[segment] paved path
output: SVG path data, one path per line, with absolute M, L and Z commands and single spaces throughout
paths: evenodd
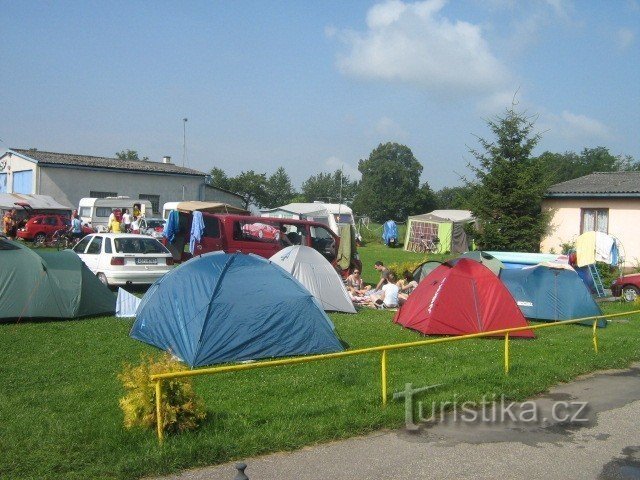
M 506 422 L 495 424 L 453 422 L 450 416 L 445 422 L 430 426 L 423 426 L 416 432 L 400 431 L 385 431 L 362 437 L 305 448 L 295 452 L 273 454 L 245 460 L 248 465 L 246 473 L 251 480 L 455 479 L 607 479 L 640 479 L 640 363 L 629 370 L 599 373 L 553 389 L 547 394 L 534 399 L 540 418 L 539 423 Z M 163 480 L 233 480 L 235 473 L 234 462 L 167 477 Z M 574 423 L 550 420 L 554 402 L 568 402 L 556 407 L 557 414 L 572 413 L 587 421 Z M 515 406 L 519 413 L 531 412 L 530 404 Z M 574 402 L 588 402 L 588 406 L 578 414 L 579 405 Z M 570 411 L 563 407 L 572 404 Z

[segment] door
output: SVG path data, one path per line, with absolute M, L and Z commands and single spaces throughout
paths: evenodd
M 274 221 L 270 221 L 263 218 L 258 219 L 254 218 L 248 218 L 245 220 L 237 220 L 233 221 L 233 229 L 232 236 L 228 246 L 228 253 L 232 253 L 238 251 L 245 253 L 253 253 L 268 259 L 283 247 L 280 241 L 281 232 L 279 224 Z
M 331 263 L 336 260 L 337 252 L 337 243 L 334 236 L 327 227 L 310 226 L 310 233 L 311 247 L 315 249 L 325 257 Z
M 220 220 L 216 217 L 207 214 L 203 214 L 204 229 L 201 241 L 199 245 L 196 245 L 196 250 L 193 254 L 197 254 L 223 250 L 223 246 Z
M 43 225 L 46 235 L 50 239 L 54 232 L 64 227 L 58 225 L 58 217 L 54 216 L 46 216 L 43 221 Z
M 95 235 L 89 244 L 85 252 L 83 260 L 86 265 L 93 273 L 97 273 L 100 259 L 102 251 L 103 237 L 99 235 Z

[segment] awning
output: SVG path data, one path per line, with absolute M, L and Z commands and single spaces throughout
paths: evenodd
M 37 210 L 65 210 L 70 212 L 72 208 L 63 205 L 54 200 L 52 197 L 45 195 L 19 194 L 11 193 L 0 193 L 0 209 L 7 210 L 14 208 L 21 205 L 25 205 Z
M 223 203 L 214 202 L 192 201 L 178 202 L 176 209 L 181 212 L 190 213 L 194 211 L 199 211 L 209 213 L 220 213 L 243 214 L 248 214 L 250 213 L 246 210 Z

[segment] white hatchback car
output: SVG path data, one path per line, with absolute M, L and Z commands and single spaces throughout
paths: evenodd
M 157 240 L 146 235 L 130 234 L 97 233 L 88 235 L 81 240 L 73 249 L 92 272 L 107 286 L 124 285 L 146 285 L 151 284 L 170 270 L 174 264 L 172 254 Z

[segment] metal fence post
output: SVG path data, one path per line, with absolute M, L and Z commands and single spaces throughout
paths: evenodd
M 248 467 L 245 463 L 237 463 L 235 467 L 237 469 L 237 473 L 235 477 L 234 476 L 234 480 L 249 480 L 249 477 L 245 474 L 244 470 Z
M 157 431 L 158 439 L 161 444 L 164 438 L 163 431 L 162 404 L 161 406 L 162 398 L 162 380 L 158 379 L 155 384 L 156 402 L 156 411 Z
M 504 370 L 505 374 L 509 374 L 509 334 L 508 331 L 505 335 L 504 354 Z
M 384 407 L 387 402 L 387 350 L 382 350 L 381 361 L 381 375 L 382 397 L 382 403 Z

